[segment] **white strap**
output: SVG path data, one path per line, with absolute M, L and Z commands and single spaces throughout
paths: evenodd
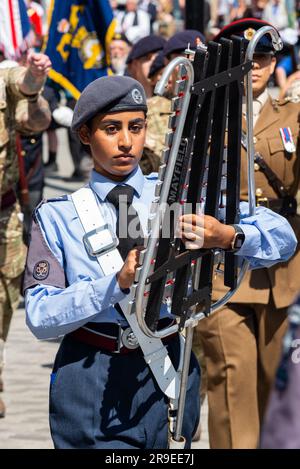
M 134 298 L 133 290 L 132 288 L 130 294 L 119 303 L 120 306 L 143 352 L 146 362 L 149 366 L 161 390 L 171 399 L 178 399 L 179 393 L 179 378 L 168 355 L 167 350 L 160 339 L 154 338 L 150 338 L 142 332 L 137 322 L 135 314 L 131 314 L 131 309 Z M 84 187 L 73 193 L 71 197 L 85 233 L 89 233 L 91 231 L 106 225 L 100 206 L 97 202 L 93 191 L 88 187 Z M 118 272 L 122 267 L 124 263 L 117 247 L 108 252 L 101 255 L 97 256 L 97 260 L 105 276 L 109 275 L 114 272 Z
M 86 234 L 96 229 L 104 227 L 106 223 L 93 192 L 89 187 L 83 187 L 71 195 L 72 200 L 79 218 Z M 124 263 L 119 253 L 118 249 L 114 249 L 97 256 L 97 258 L 104 275 L 107 276 L 115 272 L 118 272 L 122 267 Z

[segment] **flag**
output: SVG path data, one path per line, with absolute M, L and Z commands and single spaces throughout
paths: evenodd
M 31 29 L 30 22 L 27 13 L 27 9 L 24 0 L 0 0 L 0 50 L 4 53 L 5 58 L 14 60 L 19 58 L 22 52 L 29 48 L 34 42 L 34 35 Z
M 37 37 L 41 37 L 43 34 L 43 22 L 44 10 L 41 5 L 35 2 L 29 2 L 27 12 L 30 21 L 34 31 Z
M 49 73 L 49 77 L 70 92 L 75 99 L 79 98 L 81 92 L 89 83 L 97 78 L 111 73 L 109 65 L 108 45 L 114 33 L 115 23 L 112 9 L 108 0 L 52 0 L 49 13 L 49 25 L 48 36 L 44 49 L 45 53 L 49 56 L 52 62 L 52 68 Z

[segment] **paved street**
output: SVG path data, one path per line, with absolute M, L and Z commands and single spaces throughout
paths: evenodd
M 4 376 L 5 386 L 5 391 L 3 395 L 7 408 L 7 415 L 5 419 L 0 419 L 0 449 L 26 449 L 30 448 L 37 449 L 53 448 L 48 427 L 48 395 L 49 377 L 53 361 L 58 345 L 58 341 L 38 341 L 31 333 L 25 324 L 25 315 L 22 303 L 19 308 L 13 318 L 6 349 L 6 364 Z M 57 132 L 59 136 L 59 149 L 58 156 L 59 174 L 47 179 L 47 187 L 45 193 L 45 197 L 51 197 L 75 191 L 80 185 L 62 180 L 72 173 L 72 165 L 66 138 L 65 130 L 61 129 Z M 201 442 L 192 444 L 196 448 L 208 448 L 207 419 L 207 405 L 205 404 L 202 410 L 203 429 Z
M 23 308 L 19 308 L 13 319 L 6 351 L 6 365 L 4 377 L 5 381 L 5 390 L 3 397 L 7 406 L 7 415 L 5 419 L 0 419 L 0 449 L 44 449 L 53 448 L 48 425 L 48 387 L 51 368 L 58 345 L 57 341 L 38 341 L 31 333 L 25 324 L 25 314 Z M 207 406 L 203 408 L 203 417 L 204 427 L 201 441 L 192 445 L 196 448 L 208 448 L 208 439 L 206 426 Z
M 48 427 L 48 385 L 51 368 L 58 344 L 54 342 L 40 342 L 34 338 L 25 325 L 25 316 L 23 308 L 19 308 L 13 319 L 6 351 L 6 366 L 4 375 L 5 385 L 5 390 L 3 397 L 7 407 L 7 415 L 5 419 L 0 419 L 0 448 L 19 449 L 36 448 L 52 448 L 51 440 Z

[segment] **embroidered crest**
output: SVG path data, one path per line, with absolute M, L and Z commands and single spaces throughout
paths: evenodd
M 45 260 L 43 260 L 36 263 L 33 270 L 33 277 L 38 280 L 42 280 L 46 279 L 49 275 L 50 267 L 49 262 Z

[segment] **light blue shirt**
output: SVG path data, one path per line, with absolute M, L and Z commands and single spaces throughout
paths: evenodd
M 104 277 L 97 260 L 89 256 L 83 244 L 84 231 L 72 201 L 69 197 L 64 200 L 45 203 L 38 209 L 36 216 L 46 243 L 64 270 L 68 286 L 63 288 L 40 284 L 28 289 L 25 296 L 27 325 L 36 336 L 41 339 L 58 337 L 79 328 L 87 322 L 115 322 L 125 325 L 124 319 L 113 306 L 127 296 L 120 290 L 115 273 Z M 240 224 L 246 236 L 243 246 L 236 254 L 248 259 L 251 268 L 268 267 L 277 262 L 288 260 L 295 251 L 297 241 L 293 231 L 286 219 L 263 207 L 257 207 L 255 216 L 248 217 L 248 204 L 243 201 L 240 205 L 241 218 Z M 146 231 L 147 221 L 157 179 L 156 173 L 144 177 L 139 167 L 121 184 L 131 185 L 134 189 L 133 206 L 138 212 L 142 228 Z M 104 202 L 107 195 L 116 183 L 93 171 L 91 178 L 90 185 L 96 195 L 105 217 L 112 227 L 116 230 L 116 214 L 111 205 Z M 166 304 L 162 308 L 162 316 L 168 315 Z

